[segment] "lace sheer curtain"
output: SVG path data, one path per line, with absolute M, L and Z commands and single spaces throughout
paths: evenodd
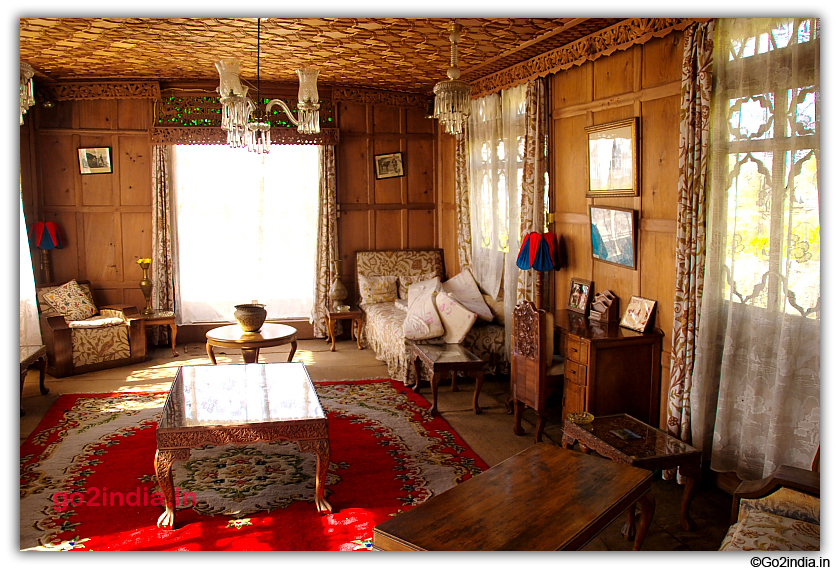
M 691 398 L 692 443 L 711 456 L 712 469 L 748 479 L 762 478 L 783 464 L 809 468 L 820 441 L 820 360 L 819 19 L 719 19 L 715 44 L 711 177 L 708 201 L 707 254 L 704 291 Z
M 27 234 L 27 227 L 23 209 L 23 204 L 21 200 L 20 207 L 19 278 L 20 286 L 19 294 L 20 300 L 20 345 L 41 345 L 42 341 L 37 306 L 34 272 Z
M 176 268 L 176 303 L 182 323 L 233 322 L 234 305 L 255 300 L 266 305 L 268 319 L 289 318 L 310 318 L 314 298 L 318 217 L 319 160 L 318 147 L 313 145 L 277 145 L 265 156 L 214 145 L 177 145 L 172 148 Z

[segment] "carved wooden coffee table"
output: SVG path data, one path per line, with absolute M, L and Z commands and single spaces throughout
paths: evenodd
M 686 480 L 681 507 L 681 526 L 685 531 L 694 530 L 695 524 L 690 517 L 689 508 L 696 481 L 700 477 L 701 465 L 701 452 L 667 433 L 626 414 L 617 414 L 597 417 L 589 424 L 573 424 L 568 418 L 564 420 L 563 446 L 571 450 L 576 440 L 580 445 L 581 449 L 585 454 L 593 450 L 603 456 L 618 462 L 652 471 L 679 468 L 679 472 Z M 633 538 L 635 531 L 635 523 L 634 508 L 628 511 L 628 521 L 623 530 L 626 539 Z
M 293 327 L 287 325 L 272 323 L 264 323 L 258 332 L 244 332 L 238 324 L 223 326 L 209 330 L 206 334 L 206 349 L 212 363 L 216 364 L 214 346 L 226 348 L 241 349 L 245 363 L 258 363 L 260 349 L 265 348 L 291 344 L 291 348 L 287 362 L 291 362 L 297 349 L 296 335 L 297 330 Z
M 330 449 L 327 418 L 305 367 L 302 363 L 283 363 L 212 366 L 180 366 L 163 409 L 156 433 L 157 445 L 154 468 L 166 502 L 165 511 L 156 522 L 159 527 L 174 528 L 176 499 L 172 476 L 172 467 L 175 460 L 187 461 L 191 449 L 205 445 L 244 444 L 282 440 L 297 442 L 301 452 L 314 452 L 317 458 L 315 478 L 315 505 L 320 514 L 332 513 L 332 507 L 326 499 L 324 489 L 329 465 Z

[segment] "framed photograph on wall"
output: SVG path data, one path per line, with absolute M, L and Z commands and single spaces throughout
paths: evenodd
M 590 206 L 592 258 L 631 269 L 636 269 L 636 219 L 634 210 L 622 208 L 594 206 Z
M 593 281 L 576 278 L 572 278 L 570 288 L 569 296 L 566 309 L 586 315 L 593 295 Z
M 82 148 L 78 149 L 80 173 L 83 174 L 112 173 L 112 167 L 110 149 L 109 147 L 102 147 L 100 148 Z
M 404 176 L 402 153 L 398 152 L 396 153 L 384 154 L 375 156 L 375 175 L 376 179 L 383 179 Z
M 653 322 L 656 305 L 656 301 L 635 296 L 632 296 L 630 301 L 619 325 L 639 332 L 645 332 L 649 324 Z
M 584 128 L 588 135 L 588 159 L 589 185 L 587 197 L 611 196 L 639 196 L 639 173 L 638 116 L 630 119 Z

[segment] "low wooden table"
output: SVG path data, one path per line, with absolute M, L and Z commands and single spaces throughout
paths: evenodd
M 357 341 L 358 349 L 363 349 L 361 342 L 361 334 L 364 321 L 364 312 L 357 307 L 351 307 L 349 311 L 327 311 L 328 336 L 327 341 L 332 343 L 330 350 L 335 352 L 336 346 L 335 324 L 338 320 L 351 320 L 351 339 L 354 334 Z
M 160 325 L 164 326 L 168 325 L 170 327 L 171 335 L 171 344 L 173 356 L 180 356 L 176 350 L 177 328 L 175 320 L 175 312 L 173 311 L 160 310 L 156 309 L 153 313 L 146 313 L 140 312 L 141 318 L 143 319 L 145 328 Z
M 162 411 L 156 434 L 155 470 L 166 504 L 165 510 L 156 523 L 159 527 L 174 528 L 176 497 L 171 471 L 174 460 L 187 461 L 191 449 L 205 445 L 244 444 L 282 440 L 295 441 L 302 452 L 313 452 L 317 456 L 315 503 L 320 514 L 332 513 L 332 507 L 326 499 L 324 489 L 329 466 L 330 448 L 328 436 L 328 421 L 307 371 L 302 363 L 259 364 L 208 366 L 183 366 L 179 368 Z
M 563 446 L 571 450 L 576 440 L 585 454 L 593 450 L 603 456 L 620 463 L 649 470 L 678 468 L 680 473 L 686 480 L 681 507 L 681 526 L 685 531 L 694 530 L 695 525 L 689 514 L 689 508 L 695 484 L 701 473 L 701 452 L 667 433 L 651 426 L 626 414 L 618 414 L 596 417 L 590 424 L 576 424 L 565 418 L 564 424 Z M 634 508 L 628 512 L 628 522 L 624 529 L 625 537 L 632 538 L 635 530 Z M 633 434 L 628 434 L 624 430 L 628 430 Z
M 292 362 L 297 347 L 296 336 L 297 330 L 291 326 L 265 322 L 258 332 L 247 333 L 237 324 L 220 327 L 212 329 L 206 333 L 206 349 L 212 363 L 216 364 L 214 347 L 241 349 L 245 363 L 256 363 L 259 358 L 259 352 L 261 348 L 265 348 L 291 344 L 291 348 L 287 362 Z
M 484 381 L 484 362 L 461 345 L 457 344 L 422 344 L 409 341 L 412 346 L 413 360 L 417 379 L 414 388 L 414 392 L 419 392 L 423 363 L 429 368 L 432 374 L 431 383 L 433 398 L 431 414 L 437 414 L 438 386 L 442 377 L 447 374 L 451 374 L 453 391 L 458 391 L 456 377 L 458 370 L 476 378 L 476 385 L 473 400 L 473 409 L 476 414 L 483 413 L 477 401 Z
M 41 394 L 45 395 L 49 393 L 49 389 L 45 385 L 45 379 L 47 363 L 47 357 L 46 346 L 42 345 L 20 345 L 20 372 L 21 396 L 22 398 L 23 387 L 30 367 L 37 365 L 39 372 L 39 386 Z M 20 416 L 23 417 L 26 413 L 21 401 L 20 408 Z
M 653 474 L 649 471 L 570 451 L 548 443 L 539 443 L 480 474 L 374 527 L 373 546 L 379 550 L 495 551 L 543 551 L 580 549 L 650 490 Z M 643 526 L 652 520 L 653 508 L 650 504 L 644 513 Z M 645 533 L 641 529 L 633 549 L 640 550 Z

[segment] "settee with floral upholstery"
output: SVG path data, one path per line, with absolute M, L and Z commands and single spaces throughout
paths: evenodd
M 94 301 L 89 281 L 74 280 L 61 284 L 47 284 L 36 287 L 42 338 L 47 350 L 47 372 L 57 378 L 143 362 L 146 357 L 146 340 L 144 324 L 136 307 L 127 305 L 104 305 L 98 308 Z
M 820 471 L 810 471 L 790 466 L 782 466 L 771 475 L 761 480 L 742 482 L 734 493 L 732 523 L 720 547 L 721 551 L 820 551 Z
M 483 308 L 474 294 L 460 303 L 455 298 L 453 286 L 458 283 L 471 286 L 472 277 L 467 270 L 446 281 L 442 249 L 418 250 L 359 251 L 356 255 L 356 277 L 359 290 L 359 305 L 366 315 L 362 341 L 373 349 L 378 359 L 386 363 L 392 378 L 409 386 L 415 384 L 415 370 L 411 363 L 411 348 L 406 342 L 406 328 L 415 333 L 417 327 L 426 327 L 425 335 L 414 335 L 410 340 L 419 343 L 457 342 L 485 362 L 485 374 L 508 373 L 510 360 L 505 351 L 504 312 L 499 302 L 481 293 Z M 413 293 L 422 283 L 440 282 L 436 287 L 425 287 L 421 293 L 427 307 L 436 304 L 428 312 L 441 314 L 447 325 L 428 326 L 409 312 L 409 290 Z M 414 329 L 406 324 L 407 319 L 417 325 Z

